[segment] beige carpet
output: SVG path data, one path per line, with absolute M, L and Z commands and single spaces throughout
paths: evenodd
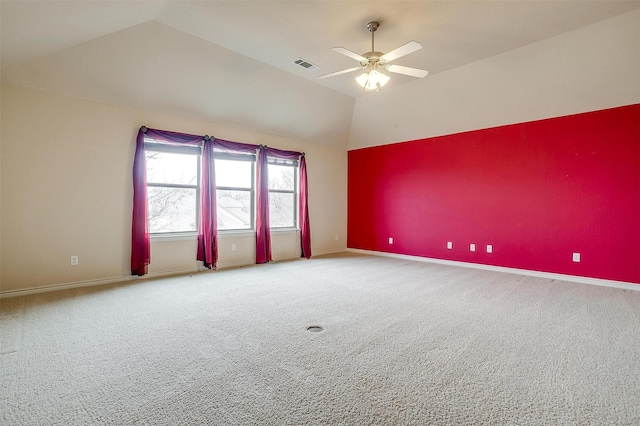
M 477 424 L 594 424 L 640 425 L 640 292 L 385 258 L 348 254 L 130 283 L 0 300 L 1 354 L 0 425 L 49 425 L 326 424 L 330 425 Z M 325 329 L 315 334 L 305 329 L 314 324 Z

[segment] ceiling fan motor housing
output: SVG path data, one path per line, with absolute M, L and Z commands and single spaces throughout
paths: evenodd
M 381 59 L 381 58 L 384 54 L 385 53 L 374 51 L 370 51 L 372 52 L 367 52 L 362 55 L 366 60 L 360 62 L 362 66 L 372 65 L 375 64 L 384 65 L 385 60 Z

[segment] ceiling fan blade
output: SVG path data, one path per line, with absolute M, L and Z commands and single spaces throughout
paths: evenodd
M 366 58 L 358 54 L 343 47 L 333 47 L 332 50 L 352 58 L 358 61 L 366 61 Z
M 414 41 L 411 41 L 383 55 L 380 59 L 386 62 L 390 62 L 396 59 L 418 50 L 422 49 L 422 45 L 418 42 Z
M 390 65 L 385 68 L 390 72 L 397 73 L 419 78 L 423 78 L 427 76 L 429 72 L 425 70 L 397 65 Z
M 318 77 L 319 79 L 323 79 L 336 76 L 339 75 L 355 71 L 363 68 L 359 66 L 360 67 L 355 67 L 335 72 L 319 76 Z

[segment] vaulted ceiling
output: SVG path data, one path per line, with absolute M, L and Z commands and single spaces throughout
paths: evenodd
M 257 131 L 310 142 L 346 145 L 355 97 L 376 95 L 362 90 L 354 81 L 355 73 L 319 80 L 317 76 L 358 65 L 351 59 L 329 49 L 341 45 L 360 54 L 370 50 L 371 37 L 366 28 L 367 21 L 377 20 L 381 25 L 376 34 L 376 50 L 387 52 L 411 40 L 419 41 L 424 48 L 398 60 L 397 64 L 427 69 L 433 75 L 570 31 L 640 8 L 640 1 L 207 1 L 0 1 L 2 81 L 111 104 L 148 109 L 224 124 L 247 127 Z M 414 78 L 393 74 L 390 83 L 382 90 L 393 90 L 394 86 L 421 83 Z M 310 72 L 292 62 L 300 57 L 320 68 Z

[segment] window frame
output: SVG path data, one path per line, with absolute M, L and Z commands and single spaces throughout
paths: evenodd
M 196 194 L 195 217 L 196 229 L 192 231 L 148 232 L 151 238 L 191 237 L 197 235 L 200 218 L 202 158 L 203 144 L 182 144 L 160 141 L 145 136 L 144 140 L 145 158 L 148 151 L 184 155 L 196 155 L 196 184 L 183 184 L 152 182 L 146 181 L 146 188 L 162 188 L 195 189 Z M 220 160 L 245 161 L 251 164 L 251 188 L 224 186 L 219 186 L 216 178 L 216 197 L 219 190 L 241 191 L 250 193 L 250 226 L 246 228 L 224 229 L 217 229 L 218 234 L 239 233 L 250 233 L 256 231 L 256 211 L 257 205 L 256 200 L 257 154 L 215 149 L 213 161 Z M 299 172 L 300 162 L 296 159 L 285 159 L 267 156 L 267 168 L 271 165 L 290 167 L 294 169 L 293 176 L 294 182 L 293 189 L 276 189 L 268 188 L 268 197 L 272 193 L 292 194 L 293 198 L 293 226 L 269 226 L 269 230 L 277 232 L 284 231 L 299 231 Z M 149 202 L 147 198 L 147 209 L 149 210 Z M 271 202 L 268 207 L 271 209 Z
M 272 227 L 270 223 L 269 226 L 270 230 L 277 231 L 284 231 L 299 230 L 299 185 L 299 166 L 300 168 L 299 160 L 277 158 L 267 156 L 267 166 L 272 165 L 290 167 L 294 169 L 293 175 L 294 183 L 292 190 L 274 189 L 268 188 L 269 195 L 272 193 L 279 193 L 292 194 L 294 199 L 293 202 L 293 226 L 278 226 Z M 269 203 L 269 209 L 271 209 L 271 203 Z
M 250 189 L 242 187 L 219 186 L 217 177 L 218 169 L 216 166 L 216 198 L 217 198 L 219 190 L 239 191 L 250 192 L 250 226 L 247 228 L 221 229 L 219 228 L 219 224 L 216 224 L 218 234 L 219 233 L 251 233 L 255 232 L 256 205 L 256 173 L 257 157 L 255 154 L 214 150 L 214 164 L 216 160 L 225 160 L 249 162 L 251 165 L 251 185 Z M 218 204 L 216 199 L 216 209 L 218 209 Z
M 202 155 L 202 144 L 197 145 L 189 144 L 184 145 L 159 141 L 145 136 L 144 140 L 145 156 L 145 170 L 147 166 L 146 161 L 146 155 L 148 151 L 184 155 L 196 155 L 196 184 L 178 184 L 150 182 L 146 178 L 146 185 L 147 189 L 151 187 L 162 188 L 170 188 L 195 189 L 196 193 L 195 218 L 196 230 L 190 231 L 152 232 L 149 228 L 149 234 L 151 238 L 167 238 L 185 236 L 196 236 L 198 231 L 198 225 L 200 218 L 201 171 Z M 149 200 L 147 196 L 147 208 L 149 211 Z

